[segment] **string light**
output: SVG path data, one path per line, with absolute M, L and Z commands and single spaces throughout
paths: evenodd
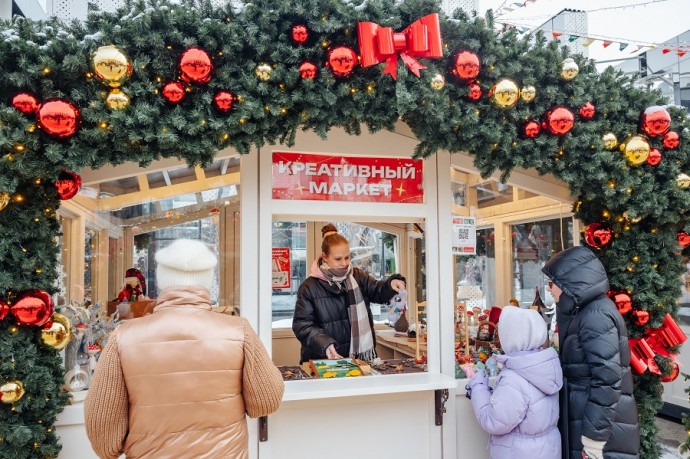
M 48 67 L 44 67 L 42 71 L 44 75 L 47 75 L 51 73 L 51 69 Z

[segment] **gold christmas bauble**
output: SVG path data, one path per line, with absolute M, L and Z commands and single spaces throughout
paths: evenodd
M 51 321 L 42 328 L 41 333 L 41 340 L 47 345 L 57 350 L 61 350 L 68 345 L 72 337 L 71 324 L 68 318 L 61 314 L 57 313 L 52 314 Z
M 7 404 L 11 404 L 16 402 L 21 399 L 25 392 L 25 390 L 22 382 L 17 380 L 10 380 L 0 385 L 0 402 Z
M 99 47 L 93 54 L 93 65 L 95 74 L 100 78 L 105 85 L 116 88 L 122 85 L 132 74 L 132 67 L 125 53 L 119 48 L 113 45 Z
M 520 95 L 520 92 L 516 83 L 508 79 L 503 79 L 493 86 L 490 93 L 491 100 L 500 107 L 505 108 L 510 108 L 516 105 Z
M 566 58 L 562 63 L 561 75 L 563 79 L 568 80 L 572 80 L 577 76 L 579 72 L 579 68 L 577 63 L 571 58 Z
M 116 110 L 120 110 L 125 109 L 129 106 L 130 102 L 129 96 L 125 93 L 118 89 L 113 89 L 108 95 L 106 99 L 106 105 L 111 109 Z
M 616 148 L 618 144 L 618 140 L 615 134 L 614 134 L 610 132 L 603 135 L 602 139 L 606 150 L 612 150 Z
M 443 75 L 439 73 L 436 73 L 432 78 L 430 84 L 431 88 L 435 90 L 441 90 L 444 88 L 445 84 L 445 79 Z
M 264 81 L 266 81 L 270 79 L 273 69 L 271 65 L 263 62 L 258 64 L 255 70 L 255 73 L 258 78 Z
M 536 89 L 535 87 L 530 85 L 531 86 L 527 86 L 523 87 L 520 93 L 522 99 L 526 102 L 530 102 L 534 100 L 536 96 Z
M 10 197 L 9 193 L 3 192 L 1 193 L 0 194 L 0 211 L 4 210 L 7 205 L 8 205 L 10 201 Z
M 676 181 L 677 183 L 680 188 L 686 189 L 690 187 L 690 176 L 684 173 L 681 173 L 677 176 Z
M 625 157 L 631 165 L 639 165 L 645 162 L 650 152 L 650 147 L 647 141 L 640 136 L 634 136 L 625 144 L 624 151 Z

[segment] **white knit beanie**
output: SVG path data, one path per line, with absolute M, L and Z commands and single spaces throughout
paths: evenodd
M 216 255 L 203 243 L 197 240 L 183 239 L 178 239 L 165 248 L 157 251 L 155 257 L 157 263 L 156 272 L 157 285 L 160 290 L 178 286 L 204 286 L 210 291 L 213 283 L 214 271 L 217 261 Z
M 499 336 L 502 349 L 507 355 L 514 352 L 538 349 L 545 343 L 547 336 L 547 331 L 545 323 L 543 319 L 537 311 L 530 309 L 509 306 L 503 308 L 499 319 L 498 328 Z

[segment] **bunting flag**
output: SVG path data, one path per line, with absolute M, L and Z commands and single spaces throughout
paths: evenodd
M 571 42 L 572 42 L 576 40 L 580 37 L 576 35 L 570 35 L 568 39 L 570 43 Z
M 635 45 L 633 50 L 629 52 L 631 53 L 629 54 L 632 54 L 638 51 L 640 48 L 639 46 Z
M 666 48 L 662 49 L 662 54 L 667 54 L 672 50 L 669 48 Z
M 585 39 L 582 44 L 583 47 L 589 47 L 595 40 L 596 39 L 590 38 L 585 38 Z
M 622 41 L 619 45 L 619 51 L 622 51 L 627 48 L 629 44 L 627 43 L 622 43 Z
M 606 48 L 612 44 L 613 42 L 609 40 L 604 40 L 603 43 L 603 47 Z
M 677 54 L 679 57 L 683 57 L 686 53 L 686 51 L 681 51 L 680 49 L 677 53 Z
M 563 34 L 560 32 L 552 32 L 553 37 L 556 38 L 560 37 Z

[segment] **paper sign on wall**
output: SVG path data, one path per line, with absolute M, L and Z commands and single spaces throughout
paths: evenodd
M 290 273 L 291 273 L 290 264 L 290 248 L 272 248 L 272 289 L 279 289 L 290 288 L 291 284 Z
M 452 240 L 453 254 L 458 255 L 476 255 L 476 223 L 475 218 L 465 217 L 454 217 L 452 220 Z

